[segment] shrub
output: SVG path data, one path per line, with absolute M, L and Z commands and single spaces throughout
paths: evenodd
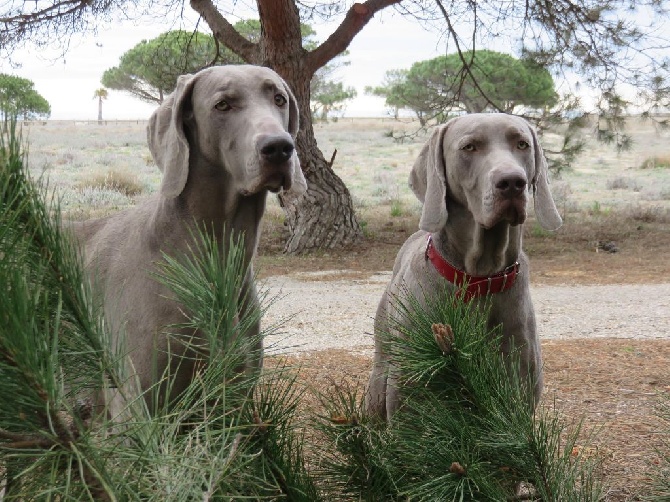
M 513 350 L 507 359 L 500 354 L 500 330 L 487 328 L 486 311 L 464 302 L 445 290 L 434 296 L 418 298 L 404 290 L 392 302 L 397 318 L 392 328 L 403 334 L 387 333 L 384 340 L 386 353 L 395 366 L 397 382 L 402 382 L 403 404 L 388 425 L 366 415 L 362 402 L 363 396 L 344 386 L 337 386 L 321 399 L 327 410 L 318 426 L 322 434 L 320 472 L 328 500 L 529 500 L 584 502 L 602 500 L 603 489 L 595 478 L 599 459 L 575 454 L 582 424 L 570 425 L 548 408 L 533 409 L 529 404 L 533 387 L 520 376 L 518 352 Z M 525 487 L 534 493 L 532 498 L 517 498 L 517 487 Z
M 607 180 L 606 185 L 607 189 L 612 190 L 622 190 L 627 189 L 632 190 L 637 192 L 641 190 L 641 186 L 635 179 L 626 177 L 617 177 L 612 179 Z
M 126 171 L 111 170 L 105 173 L 97 173 L 80 181 L 77 186 L 78 189 L 90 188 L 102 190 L 111 190 L 116 191 L 130 197 L 136 196 L 143 192 L 144 188 L 137 176 Z
M 602 215 L 605 214 L 609 214 L 610 210 L 609 208 L 603 208 L 603 207 L 600 202 L 600 201 L 595 200 L 592 204 L 590 208 L 588 209 L 588 213 L 592 216 Z
M 394 199 L 391 203 L 391 209 L 390 213 L 392 217 L 399 217 L 403 215 L 403 205 L 401 200 L 399 199 Z
M 656 205 L 645 205 L 635 204 L 627 207 L 625 212 L 627 216 L 636 221 L 647 223 L 663 223 L 670 222 L 670 210 Z
M 665 187 L 665 186 L 656 184 L 656 185 L 645 188 L 640 195 L 640 200 L 655 200 L 657 201 L 670 200 L 670 186 Z
M 660 156 L 655 156 L 646 158 L 642 163 L 640 167 L 642 169 L 665 168 L 670 168 L 670 155 L 662 155 Z

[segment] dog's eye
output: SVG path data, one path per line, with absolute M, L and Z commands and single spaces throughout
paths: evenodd
M 519 140 L 518 143 L 517 148 L 521 150 L 525 150 L 529 148 L 530 147 L 529 143 L 524 140 Z
M 274 97 L 274 101 L 276 105 L 280 107 L 284 106 L 287 102 L 287 99 L 281 94 L 276 94 Z
M 475 145 L 471 143 L 468 143 L 461 148 L 461 150 L 469 152 L 474 152 L 476 149 Z
M 224 100 L 220 100 L 222 101 L 217 102 L 215 106 L 216 109 L 220 111 L 228 111 L 232 108 L 228 102 Z

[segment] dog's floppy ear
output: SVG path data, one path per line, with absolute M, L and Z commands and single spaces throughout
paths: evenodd
M 562 224 L 562 219 L 559 214 L 549 188 L 548 175 L 549 177 L 548 166 L 535 129 L 529 125 L 532 134 L 535 157 L 535 172 L 532 184 L 534 199 L 534 205 L 535 213 L 539 223 L 544 229 L 551 230 L 557 230 Z
M 189 144 L 184 131 L 184 106 L 189 102 L 197 76 L 188 74 L 179 77 L 175 89 L 153 113 L 147 126 L 147 137 L 148 145 L 155 163 L 163 173 L 161 188 L 162 195 L 169 198 L 174 198 L 181 194 L 186 184 L 188 175 L 189 149 Z
M 446 224 L 448 216 L 446 205 L 446 168 L 443 151 L 443 142 L 445 133 L 448 127 L 448 123 L 435 128 L 430 138 L 423 147 L 412 168 L 409 179 L 409 185 L 416 196 L 423 204 L 422 212 L 419 224 L 420 229 L 431 233 L 440 231 Z
M 289 126 L 288 124 L 289 134 L 295 139 L 299 129 L 299 111 L 297 101 L 291 89 L 287 83 L 282 79 L 283 86 L 289 97 Z
M 285 194 L 291 197 L 297 197 L 303 194 L 307 189 L 307 185 L 306 180 L 302 171 L 296 148 L 293 153 L 292 158 L 293 166 L 292 181 L 289 189 Z M 299 128 L 299 111 L 297 101 L 288 84 L 282 80 L 285 90 L 289 97 L 289 123 L 288 125 L 289 133 L 295 141 Z

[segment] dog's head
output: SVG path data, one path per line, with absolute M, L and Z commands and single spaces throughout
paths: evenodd
M 272 69 L 247 65 L 210 67 L 195 74 L 179 77 L 175 90 L 151 116 L 147 129 L 148 144 L 154 160 L 163 173 L 161 192 L 165 197 L 172 198 L 181 194 L 187 183 L 191 157 L 204 166 L 210 177 L 224 176 L 238 194 L 249 195 L 268 190 L 275 192 L 283 189 L 297 195 L 306 191 L 306 184 L 294 145 L 299 123 L 297 102 L 288 85 Z
M 556 230 L 562 222 L 549 190 L 547 164 L 535 131 L 524 119 L 505 114 L 473 114 L 456 118 L 435 129 L 416 160 L 410 175 L 410 186 L 416 195 L 424 204 L 419 228 L 429 232 L 438 232 L 446 224 L 448 216 L 448 206 L 459 205 L 471 213 L 475 221 L 484 228 L 490 228 L 501 222 L 517 225 L 525 221 L 528 196 L 531 187 L 534 195 L 534 209 L 539 222 L 545 229 Z

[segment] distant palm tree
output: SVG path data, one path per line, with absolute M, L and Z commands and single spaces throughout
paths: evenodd
M 102 123 L 103 118 L 102 117 L 102 106 L 103 100 L 106 100 L 108 96 L 108 90 L 104 87 L 96 90 L 94 93 L 93 99 L 98 99 L 98 123 Z

